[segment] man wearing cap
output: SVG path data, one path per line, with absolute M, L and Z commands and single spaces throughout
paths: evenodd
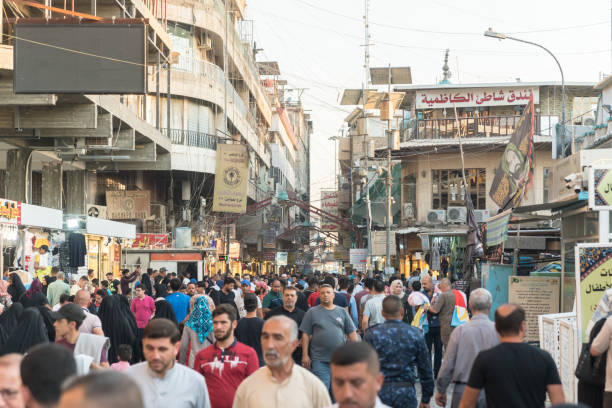
M 82 358 L 90 361 L 88 365 L 99 366 L 108 366 L 107 351 L 110 346 L 110 342 L 108 338 L 103 336 L 79 332 L 79 328 L 85 319 L 85 314 L 79 306 L 73 303 L 67 303 L 56 312 L 50 312 L 51 317 L 55 319 L 54 326 L 56 333 L 56 343 L 65 347 L 72 351 L 75 356 L 85 356 Z

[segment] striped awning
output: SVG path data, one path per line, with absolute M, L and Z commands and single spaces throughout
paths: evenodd
M 488 247 L 498 245 L 505 241 L 508 237 L 508 225 L 512 211 L 513 210 L 508 210 L 489 218 L 487 221 L 486 239 Z

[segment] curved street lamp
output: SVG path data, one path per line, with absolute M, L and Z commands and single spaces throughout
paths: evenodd
M 554 54 L 549 50 L 543 46 L 539 44 L 529 41 L 520 39 L 506 35 L 502 33 L 495 32 L 490 28 L 484 32 L 484 36 L 494 38 L 501 40 L 507 39 L 515 41 L 532 45 L 540 48 L 547 52 L 555 61 L 560 71 L 561 76 L 562 96 L 562 103 L 561 122 L 562 126 L 561 131 L 561 139 L 563 143 L 562 157 L 566 157 L 566 150 L 568 146 L 567 142 L 565 139 L 566 132 L 565 131 L 565 87 L 564 74 L 560 63 Z M 556 152 L 554 152 L 554 153 L 556 157 Z

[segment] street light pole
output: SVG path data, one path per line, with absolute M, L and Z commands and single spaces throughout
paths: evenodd
M 391 191 L 392 177 L 391 173 L 392 169 L 391 162 L 392 135 L 391 126 L 391 113 L 392 109 L 391 100 L 391 65 L 389 63 L 387 77 L 388 81 L 387 102 L 387 134 L 388 138 L 387 143 L 387 165 L 386 196 L 386 247 L 385 272 L 390 271 L 391 265 L 391 226 L 392 222 L 391 199 Z
M 484 32 L 485 36 L 502 40 L 505 39 L 509 39 L 515 41 L 532 45 L 542 49 L 548 53 L 555 61 L 559 69 L 561 76 L 562 95 L 561 130 L 561 139 L 563 144 L 562 157 L 566 156 L 568 145 L 566 138 L 565 123 L 565 86 L 564 75 L 563 70 L 559 61 L 553 53 L 542 45 L 530 41 L 519 39 L 514 37 L 508 36 L 504 34 L 495 32 L 490 29 Z M 553 152 L 554 156 L 552 157 L 556 157 L 556 152 Z

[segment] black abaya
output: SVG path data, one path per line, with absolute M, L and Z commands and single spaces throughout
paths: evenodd
M 178 326 L 177 320 L 174 312 L 170 304 L 164 299 L 160 299 L 155 302 L 155 313 L 153 318 L 165 318 L 170 320 L 174 322 Z
M 25 287 L 18 273 L 11 273 L 9 276 L 11 282 L 8 287 L 8 292 L 11 296 L 13 302 L 18 302 L 20 298 L 26 291 Z
M 24 308 L 22 304 L 18 302 L 15 302 L 0 315 L 0 325 L 2 325 L 8 338 L 12 332 L 17 325 L 24 310 Z
M 127 299 L 123 300 L 121 295 L 113 295 L 109 296 L 105 296 L 100 306 L 98 313 L 102 323 L 102 327 L 106 337 L 110 338 L 110 347 L 108 351 L 108 360 L 110 364 L 117 362 L 117 346 L 124 344 L 130 345 L 135 351 L 137 348 L 137 329 L 135 319 L 127 305 L 127 310 L 131 316 L 126 315 L 126 309 Z
M 42 316 L 37 308 L 26 308 L 19 319 L 19 324 L 15 327 L 14 331 L 10 334 L 5 344 L 0 353 L 0 355 L 4 355 L 12 353 L 25 354 L 30 348 L 39 344 L 48 343 L 49 341 L 46 327 Z

